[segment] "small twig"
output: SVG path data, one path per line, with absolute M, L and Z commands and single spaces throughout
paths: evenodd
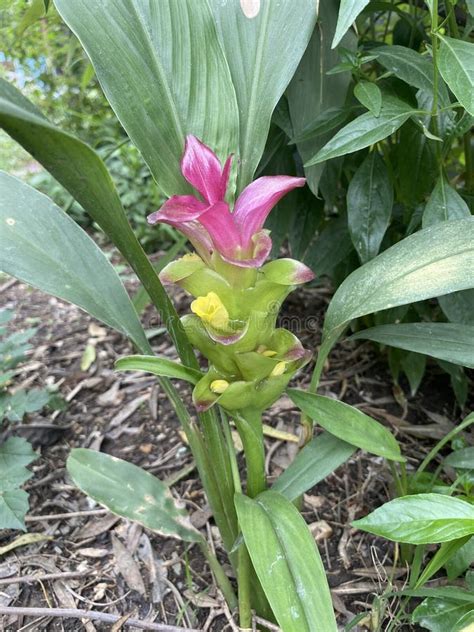
M 274 624 L 263 618 L 256 616 L 254 618 L 255 622 L 265 626 L 265 627 L 274 632 L 281 632 L 281 628 L 277 625 Z
M 114 615 L 106 613 L 79 609 L 59 608 L 16 607 L 12 607 L 0 606 L 0 615 L 12 615 L 45 617 L 81 618 L 109 623 L 114 623 L 122 619 L 124 615 Z M 135 619 L 130 618 L 123 624 L 145 630 L 150 630 L 158 632 L 202 632 L 202 630 L 172 626 Z
M 26 516 L 25 522 L 29 522 L 48 521 L 59 519 L 66 519 L 78 517 L 94 516 L 104 515 L 111 512 L 105 509 L 99 509 L 97 510 L 90 510 L 74 512 L 66 513 L 61 513 L 44 515 L 34 516 Z
M 72 572 L 61 572 L 38 575 L 34 575 L 14 576 L 0 579 L 0 585 L 4 585 L 39 582 L 50 580 L 60 580 L 90 576 L 89 572 L 70 571 Z

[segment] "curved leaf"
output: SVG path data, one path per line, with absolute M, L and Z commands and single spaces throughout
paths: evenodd
M 467 218 L 471 217 L 470 210 L 466 203 L 456 190 L 452 188 L 444 176 L 440 176 L 429 198 L 423 213 L 422 222 L 423 228 L 443 221 Z
M 367 81 L 361 81 L 354 87 L 354 94 L 358 101 L 363 105 L 376 117 L 378 117 L 380 113 L 382 105 L 382 94 L 380 89 L 375 83 Z
M 98 247 L 74 221 L 48 198 L 16 178 L 0 172 L 0 222 L 2 227 L 0 233 L 0 269 L 9 274 L 46 292 L 77 305 L 98 319 L 129 337 L 140 348 L 146 348 L 147 341 L 135 310 L 126 291 L 113 267 Z
M 459 499 L 440 494 L 429 493 L 400 497 L 383 505 L 364 518 L 353 522 L 353 527 L 399 542 L 419 545 L 446 542 L 464 537 L 474 533 L 474 506 L 469 503 Z
M 56 7 L 67 24 L 80 40 L 93 64 L 98 78 L 110 103 L 131 139 L 141 152 L 160 187 L 168 196 L 189 191 L 189 186 L 181 176 L 180 161 L 183 152 L 185 135 L 193 133 L 213 148 L 222 160 L 236 151 L 238 139 L 238 114 L 235 94 L 227 64 L 217 36 L 213 17 L 206 0 L 158 1 L 134 0 L 56 0 Z
M 191 542 L 198 542 L 202 540 L 202 536 L 191 524 L 186 512 L 177 506 L 168 486 L 151 474 L 132 464 L 117 458 L 89 449 L 80 448 L 72 450 L 67 462 L 67 469 L 74 482 L 82 491 L 115 514 L 137 522 L 151 530 L 167 537 L 172 537 Z
M 337 400 L 297 389 L 288 389 L 288 394 L 297 406 L 310 418 L 329 432 L 344 441 L 369 452 L 392 460 L 404 462 L 405 458 L 401 456 L 399 444 L 387 428 L 356 408 Z
M 277 620 L 283 632 L 312 632 L 319 630 L 326 632 L 336 632 L 337 630 L 329 588 L 319 552 L 304 520 L 292 503 L 275 491 L 268 491 L 261 494 L 254 500 L 242 495 L 236 495 L 235 503 L 242 532 L 254 567 Z
M 352 339 L 367 339 L 394 347 L 427 355 L 456 364 L 474 369 L 474 326 L 446 323 L 400 323 L 402 324 L 382 325 L 358 332 L 352 336 Z
M 263 153 L 270 126 L 271 115 L 294 73 L 311 37 L 317 16 L 315 0 L 299 0 L 295 2 L 275 2 L 271 0 L 260 0 L 258 10 L 251 19 L 245 15 L 238 0 L 226 1 L 210 0 L 221 41 L 226 56 L 236 93 L 240 117 L 240 153 L 239 192 L 251 181 Z
M 154 356 L 140 355 L 133 355 L 117 359 L 115 363 L 116 370 L 127 371 L 141 371 L 164 377 L 181 379 L 195 385 L 201 379 L 202 375 L 200 371 L 182 365 L 176 362 L 167 359 Z
M 474 267 L 474 218 L 443 222 L 420 231 L 406 238 L 385 251 L 349 275 L 339 287 L 332 299 L 326 314 L 323 332 L 323 347 L 318 357 L 317 370 L 322 370 L 323 363 L 332 346 L 349 322 L 353 319 L 370 313 L 474 287 L 474 279 L 471 271 Z
M 288 500 L 293 501 L 326 477 L 346 461 L 355 451 L 355 447 L 328 432 L 324 432 L 311 440 L 298 454 L 291 464 L 276 480 L 272 486 L 272 490 L 284 495 Z

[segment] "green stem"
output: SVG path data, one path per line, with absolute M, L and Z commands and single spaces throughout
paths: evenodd
M 239 615 L 239 622 L 241 631 L 251 630 L 252 623 L 251 600 L 251 584 L 250 580 L 251 574 L 251 564 L 249 554 L 247 548 L 243 542 L 239 548 L 238 563 L 238 593 Z
M 468 416 L 462 423 L 451 431 L 440 441 L 436 445 L 428 454 L 423 461 L 417 470 L 417 474 L 419 474 L 425 470 L 428 465 L 435 457 L 443 447 L 457 435 L 470 425 L 474 423 L 474 413 Z
M 217 584 L 221 591 L 228 605 L 231 610 L 237 607 L 237 599 L 230 581 L 214 553 L 204 539 L 199 543 L 202 553 L 204 554 L 213 574 Z
M 252 498 L 256 497 L 260 493 L 264 491 L 267 487 L 265 471 L 265 458 L 263 434 L 263 428 L 261 416 L 261 412 L 254 409 L 248 408 L 240 410 L 240 414 L 234 414 L 235 422 L 243 445 L 247 469 L 247 495 Z
M 465 185 L 466 191 L 469 195 L 473 190 L 473 172 L 474 168 L 472 152 L 471 141 L 471 130 L 464 135 L 463 140 L 464 144 L 465 166 Z
M 432 58 L 433 64 L 433 99 L 431 111 L 431 116 L 433 132 L 435 136 L 439 137 L 438 114 L 439 73 L 438 70 L 438 41 L 437 37 L 438 21 L 438 0 L 432 0 L 431 29 Z M 436 143 L 436 150 L 439 168 L 441 169 L 441 147 L 439 143 Z

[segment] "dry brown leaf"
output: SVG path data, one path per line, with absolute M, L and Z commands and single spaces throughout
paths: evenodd
M 138 592 L 142 595 L 146 595 L 146 589 L 138 566 L 131 554 L 123 544 L 119 538 L 113 534 L 111 534 L 112 543 L 114 555 L 118 572 L 122 575 L 129 588 Z

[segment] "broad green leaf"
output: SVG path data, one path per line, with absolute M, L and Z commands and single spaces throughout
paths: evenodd
M 261 494 L 254 500 L 242 495 L 236 495 L 235 502 L 240 526 L 254 567 L 282 632 L 312 632 L 319 630 L 326 632 L 336 632 L 337 628 L 325 572 L 318 550 L 305 522 L 293 504 L 281 495 L 273 491 L 268 491 Z
M 474 289 L 454 293 L 439 297 L 438 296 L 438 301 L 444 313 L 451 322 L 474 325 Z
M 452 627 L 452 632 L 474 632 L 474 608 L 467 612 L 461 616 L 459 620 L 455 623 L 453 629 Z
M 296 389 L 288 389 L 288 394 L 297 406 L 309 417 L 319 425 L 332 434 L 344 441 L 376 455 L 382 456 L 388 459 L 402 462 L 406 459 L 401 455 L 399 444 L 388 429 L 356 408 L 337 400 Z
M 305 141 L 317 138 L 320 136 L 325 135 L 329 132 L 345 123 L 354 108 L 347 107 L 335 106 L 323 111 L 319 114 L 304 127 L 299 134 L 292 139 L 290 143 L 300 144 Z
M 468 590 L 455 586 L 438 586 L 433 587 L 424 587 L 416 589 L 403 589 L 396 592 L 397 596 L 429 597 L 434 597 L 440 599 L 449 599 L 453 601 L 464 602 L 474 604 L 474 594 Z M 386 596 L 392 596 L 396 593 L 390 593 Z
M 0 529 L 17 529 L 26 530 L 25 522 L 24 519 L 29 507 L 28 499 L 28 495 L 24 490 L 18 489 L 12 489 L 4 492 L 0 492 Z
M 330 274 L 338 264 L 342 262 L 353 251 L 353 247 L 345 217 L 341 217 L 336 219 L 331 220 L 318 236 L 310 245 L 304 257 L 304 261 L 313 271 L 317 277 Z
M 332 299 L 326 314 L 323 332 L 323 348 L 318 357 L 318 370 L 322 369 L 322 364 L 330 349 L 347 324 L 353 319 L 367 314 L 469 288 L 474 286 L 472 271 L 474 267 L 474 218 L 443 222 L 420 231 L 406 238 L 388 249 L 349 275 L 339 287 Z
M 25 466 L 29 464 L 37 458 L 37 455 L 34 451 L 30 443 L 21 437 L 10 437 L 4 443 L 0 445 L 0 471 L 5 471 L 15 466 Z
M 119 516 L 135 521 L 155 532 L 168 537 L 172 537 L 191 542 L 198 542 L 202 540 L 200 533 L 192 526 L 187 514 L 183 509 L 177 506 L 168 486 L 151 474 L 132 464 L 117 458 L 89 449 L 80 448 L 72 450 L 67 461 L 67 469 L 75 484 L 85 493 L 97 502 Z
M 444 371 L 448 373 L 450 377 L 450 382 L 458 403 L 461 407 L 465 406 L 467 400 L 469 387 L 469 383 L 463 368 L 459 366 L 442 360 L 438 360 L 438 363 Z
M 425 544 L 448 542 L 474 533 L 474 505 L 460 499 L 440 494 L 428 493 L 401 497 L 391 501 L 378 508 L 367 516 L 352 523 L 354 527 L 394 541 L 418 545 Z
M 136 313 L 126 291 L 113 267 L 102 252 L 81 228 L 65 213 L 44 195 L 13 177 L 0 172 L 0 220 L 2 228 L 0 232 L 0 269 L 9 274 L 46 292 L 77 305 L 98 319 L 129 337 L 140 348 L 146 345 L 146 338 Z
M 437 35 L 440 39 L 438 67 L 443 78 L 462 106 L 466 109 L 469 114 L 474 116 L 474 44 L 470 42 L 455 39 L 445 36 Z
M 456 364 L 474 369 L 474 326 L 446 323 L 424 323 L 407 323 L 383 325 L 358 332 L 352 336 L 352 339 L 368 339 L 383 344 L 427 355 Z
M 132 141 L 139 149 L 163 192 L 169 196 L 190 191 L 180 172 L 180 162 L 186 134 L 193 133 L 204 141 L 223 159 L 237 150 L 238 136 L 238 114 L 234 88 L 221 46 L 218 40 L 214 20 L 207 1 L 181 0 L 160 0 L 156 2 L 141 0 L 56 0 L 56 7 L 65 21 L 81 42 L 94 66 L 96 74 L 109 101 Z
M 412 621 L 419 624 L 432 632 L 452 632 L 459 621 L 463 616 L 472 610 L 472 605 L 458 600 L 444 599 L 434 598 L 430 597 L 422 602 L 412 613 Z M 470 632 L 468 629 L 463 632 Z
M 471 446 L 454 451 L 444 458 L 443 465 L 461 469 L 467 469 L 474 470 L 474 447 Z
M 306 162 L 305 168 L 336 157 L 351 153 L 377 143 L 394 133 L 413 114 L 417 112 L 407 104 L 395 97 L 385 96 L 383 102 L 381 111 L 378 117 L 369 112 L 358 117 L 344 127 L 314 156 Z
M 328 432 L 324 432 L 316 437 L 301 450 L 290 465 L 277 479 L 272 486 L 272 490 L 279 492 L 292 502 L 335 470 L 343 463 L 356 451 L 354 446 L 339 439 Z
M 426 367 L 426 356 L 422 354 L 412 352 L 408 352 L 402 359 L 400 364 L 409 382 L 410 386 L 411 396 L 415 395 L 420 385 L 424 375 Z
M 333 120 L 327 125 L 325 133 L 297 142 L 298 151 L 304 161 L 311 159 L 331 137 L 331 131 L 346 121 L 334 112 L 334 108 L 340 108 L 344 105 L 352 74 L 348 72 L 330 76 L 326 74 L 338 61 L 338 52 L 330 49 L 330 43 L 335 31 L 338 9 L 338 0 L 327 0 L 319 3 L 319 18 L 308 46 L 288 87 L 287 94 L 290 114 L 295 137 L 304 136 L 313 125 L 318 123 L 318 117 L 332 116 Z M 309 187 L 316 196 L 318 193 L 319 182 L 322 172 L 323 164 L 304 168 Z M 346 49 L 355 49 L 357 45 L 356 38 L 351 32 L 344 37 L 343 44 Z
M 235 88 L 240 116 L 240 170 L 238 184 L 240 192 L 251 180 L 263 153 L 270 126 L 271 115 L 294 73 L 311 37 L 317 16 L 316 5 L 313 0 L 300 0 L 296 3 L 278 2 L 271 0 L 262 0 L 258 3 L 259 9 L 251 19 L 245 15 L 238 1 L 209 0 Z
M 426 136 L 414 122 L 410 120 L 400 129 L 399 140 L 394 151 L 399 184 L 399 198 L 407 208 L 414 209 L 418 203 L 423 202 L 433 189 L 435 181 L 439 172 L 436 155 L 435 142 L 427 138 Z
M 457 539 L 451 540 L 447 542 L 443 542 L 435 553 L 426 565 L 416 581 L 415 587 L 422 587 L 455 555 L 470 538 L 470 535 Z
M 183 361 L 189 365 L 194 365 L 196 361 L 174 308 L 135 235 L 128 221 L 116 190 L 104 163 L 92 148 L 73 136 L 62 131 L 49 123 L 21 93 L 5 81 L 0 78 L 0 126 L 40 162 L 69 192 L 99 225 L 110 238 L 135 271 L 147 290 L 155 305 L 159 309 L 162 321 L 168 323 L 170 333 Z M 148 342 L 139 350 L 145 354 L 151 350 Z
M 195 385 L 202 376 L 200 371 L 182 365 L 178 363 L 167 359 L 154 356 L 133 355 L 118 359 L 115 363 L 115 369 L 123 371 L 142 371 L 159 376 L 181 379 L 191 383 Z
M 434 189 L 427 203 L 423 214 L 422 223 L 423 228 L 443 221 L 467 218 L 471 217 L 470 210 L 466 203 L 456 190 L 452 188 L 444 176 L 441 176 L 438 180 Z
M 393 188 L 384 162 L 377 151 L 372 151 L 357 170 L 350 182 L 347 194 L 347 202 L 348 224 L 353 244 L 359 255 L 361 262 L 365 263 L 377 255 L 385 233 L 389 225 L 393 203 Z
M 4 468 L 0 468 L 0 494 L 4 492 L 14 490 L 31 478 L 33 473 L 21 465 L 15 465 L 9 469 Z
M 368 5 L 370 0 L 341 0 L 336 31 L 332 43 L 332 48 L 334 48 L 338 45 L 345 34 L 365 7 Z
M 382 94 L 380 88 L 375 83 L 367 81 L 361 81 L 354 87 L 354 94 L 361 104 L 367 108 L 375 117 L 378 117 L 381 111 L 382 103 Z

